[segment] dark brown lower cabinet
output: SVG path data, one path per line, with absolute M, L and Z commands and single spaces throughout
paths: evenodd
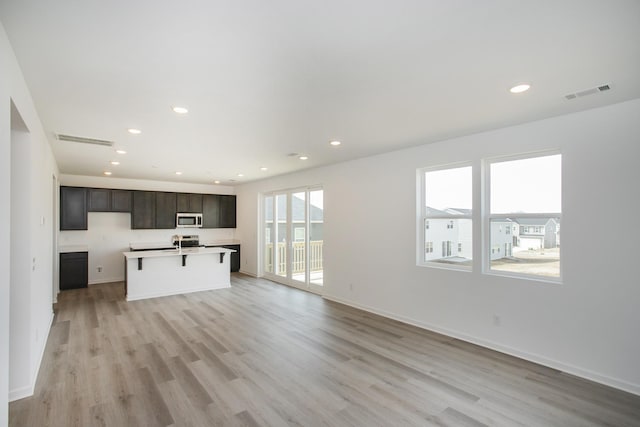
M 240 245 L 225 245 L 224 248 L 236 250 L 236 252 L 231 253 L 230 256 L 230 271 L 233 272 L 239 272 L 241 264 L 240 261 Z
M 60 253 L 59 281 L 60 291 L 64 290 L 82 288 L 86 288 L 88 285 L 88 252 L 73 252 L 69 253 Z

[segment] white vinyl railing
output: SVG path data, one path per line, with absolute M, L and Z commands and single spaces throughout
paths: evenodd
M 319 241 L 309 241 L 310 252 L 309 257 L 309 272 L 323 271 L 323 240 Z M 305 242 L 292 242 L 292 274 L 305 273 Z M 279 264 L 278 272 L 281 274 L 286 272 L 287 248 L 285 242 L 278 242 L 277 247 Z M 274 272 L 273 267 L 273 243 L 265 245 L 265 271 L 270 272 Z

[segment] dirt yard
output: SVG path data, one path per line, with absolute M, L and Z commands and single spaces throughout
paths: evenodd
M 539 250 L 527 250 L 514 253 L 511 258 L 504 258 L 497 260 L 491 261 L 491 269 L 495 270 L 537 275 L 549 277 L 559 277 L 560 259 L 559 248 Z

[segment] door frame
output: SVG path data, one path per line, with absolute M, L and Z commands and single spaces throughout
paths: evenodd
M 323 191 L 322 185 L 313 185 L 266 192 L 260 194 L 260 232 L 259 239 L 260 254 L 259 258 L 260 262 L 259 270 L 264 278 L 289 286 L 321 295 L 323 291 L 323 286 L 311 282 L 309 269 L 310 263 L 310 229 L 311 225 L 310 212 L 310 193 L 314 191 Z M 305 236 L 304 240 L 305 246 L 305 278 L 304 282 L 292 278 L 293 251 L 293 239 L 292 194 L 305 192 L 305 217 L 304 224 Z M 278 237 L 277 232 L 277 196 L 286 195 L 286 221 L 285 225 L 286 257 L 286 276 L 277 274 L 277 264 L 279 260 L 277 254 Z M 273 223 L 272 231 L 273 235 L 271 240 L 273 244 L 272 248 L 273 272 L 267 272 L 265 266 L 266 239 L 265 228 L 267 213 L 265 209 L 265 201 L 266 197 L 272 197 L 274 213 L 272 213 Z

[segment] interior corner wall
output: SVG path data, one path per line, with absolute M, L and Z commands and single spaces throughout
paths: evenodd
M 10 253 L 9 244 L 6 242 L 0 246 L 0 426 L 8 426 L 9 365 L 9 348 L 10 266 Z M 0 78 L 0 200 L 10 200 L 10 195 L 10 98 L 7 78 Z M 0 203 L 0 236 L 10 236 L 10 206 L 6 203 Z M 3 40 L 0 40 L 0 74 L 4 76 L 4 48 L 1 44 Z
M 640 341 L 638 337 L 640 289 L 636 265 L 640 229 L 627 221 L 640 210 L 637 184 L 640 180 L 640 143 L 640 99 L 632 101 L 407 149 L 241 185 L 236 190 L 239 206 L 237 237 L 243 241 L 243 271 L 256 275 L 259 271 L 259 199 L 262 192 L 319 184 L 324 187 L 324 297 L 491 348 L 638 394 L 640 390 Z M 562 284 L 482 274 L 478 260 L 472 273 L 416 266 L 416 172 L 418 168 L 468 161 L 478 165 L 486 158 L 542 151 L 559 148 L 563 157 Z M 481 241 L 474 241 L 476 260 L 481 250 Z M 492 320 L 497 313 L 502 319 L 498 327 Z M 475 210 L 474 219 L 481 222 L 480 212 Z
M 22 213 L 26 220 L 25 229 L 18 230 L 29 240 L 28 269 L 25 286 L 27 299 L 20 299 L 17 306 L 12 305 L 10 288 L 12 269 L 10 243 L 6 240 L 0 250 L 0 344 L 0 427 L 8 424 L 8 401 L 32 395 L 53 316 L 52 304 L 53 272 L 53 228 L 57 219 L 52 207 L 54 198 L 51 187 L 51 177 L 59 172 L 48 140 L 36 111 L 27 86 L 3 26 L 0 24 L 0 120 L 1 129 L 0 138 L 0 194 L 1 200 L 11 200 L 11 168 L 21 168 L 28 172 L 29 187 L 26 191 L 28 199 L 28 212 Z M 24 137 L 29 141 L 29 153 L 16 164 L 11 164 L 12 106 L 23 123 L 29 136 L 14 134 L 17 139 Z M 11 236 L 11 208 L 9 202 L 0 206 L 0 235 Z M 29 341 L 16 356 L 25 362 L 17 366 L 10 365 L 9 358 L 13 341 L 23 339 Z M 10 325 L 11 312 L 23 312 L 20 325 Z M 20 378 L 20 384 L 13 384 L 9 390 L 9 378 Z M 11 333 L 16 327 L 20 333 Z
M 29 395 L 31 380 L 30 358 L 24 355 L 31 355 L 31 313 L 29 309 L 31 298 L 31 254 L 30 223 L 28 214 L 31 210 L 30 183 L 30 161 L 31 147 L 30 134 L 24 129 L 16 129 L 12 122 L 23 122 L 12 103 L 11 114 L 12 119 L 11 140 L 11 173 L 10 178 L 11 188 L 10 203 L 11 207 L 9 245 L 11 249 L 10 278 L 10 356 L 9 389 L 13 395 Z

